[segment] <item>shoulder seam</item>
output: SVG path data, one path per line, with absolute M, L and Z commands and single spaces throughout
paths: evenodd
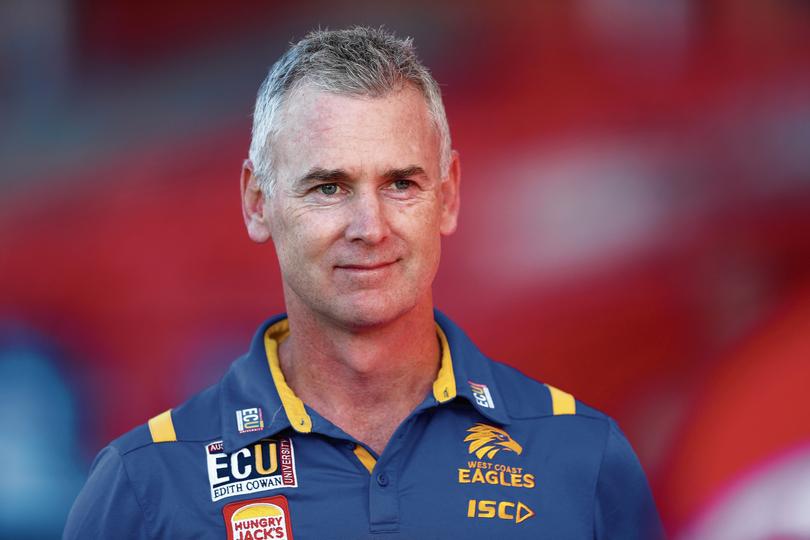
M 597 471 L 593 485 L 592 521 L 592 528 L 595 539 L 596 537 L 596 518 L 597 520 L 596 511 L 596 506 L 598 502 L 598 492 L 601 473 L 604 463 L 607 451 L 607 448 L 614 422 L 609 417 L 605 419 L 607 424 L 599 467 Z
M 151 534 L 147 514 L 139 498 L 133 482 L 130 475 L 125 461 L 123 456 L 117 448 L 115 450 L 118 455 L 121 462 L 122 469 L 126 477 L 131 489 L 136 502 L 137 503 L 143 517 L 143 521 L 146 533 L 149 538 L 155 538 L 153 534 Z
M 564 418 L 568 417 L 575 418 L 580 418 L 602 422 L 607 422 L 607 419 L 599 415 L 594 414 L 590 414 L 587 412 L 578 413 L 574 415 L 555 415 L 550 412 L 540 412 L 531 414 L 519 415 L 510 414 L 510 418 L 514 420 L 529 420 L 547 418 Z
M 114 443 L 110 446 L 114 446 L 121 456 L 125 456 L 156 444 L 162 444 L 160 443 L 156 443 L 151 440 L 145 443 L 125 449 L 118 448 Z M 217 440 L 222 438 L 221 434 L 210 437 L 202 438 L 184 439 L 172 442 L 185 443 L 205 443 Z

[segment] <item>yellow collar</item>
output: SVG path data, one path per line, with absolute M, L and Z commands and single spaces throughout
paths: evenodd
M 312 421 L 306 410 L 303 402 L 288 385 L 280 366 L 278 351 L 279 346 L 290 334 L 288 319 L 282 319 L 268 328 L 264 336 L 264 345 L 270 371 L 275 385 L 291 426 L 297 431 L 303 433 L 309 433 L 312 429 Z M 436 327 L 441 349 L 441 364 L 436 379 L 433 384 L 433 394 L 438 403 L 444 403 L 456 397 L 456 384 L 450 348 L 445 334 L 437 323 Z

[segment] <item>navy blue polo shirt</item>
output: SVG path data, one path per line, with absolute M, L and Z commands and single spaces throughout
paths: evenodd
M 657 539 L 663 536 L 647 481 L 633 450 L 613 420 L 555 388 L 532 380 L 514 369 L 486 358 L 450 319 L 436 311 L 437 332 L 442 346 L 441 365 L 431 392 L 397 428 L 381 456 L 302 403 L 286 383 L 278 363 L 277 346 L 290 332 L 285 316 L 274 317 L 260 327 L 247 354 L 237 359 L 219 383 L 115 440 L 100 452 L 68 519 L 63 538 L 180 539 L 309 540 L 493 538 L 538 539 Z

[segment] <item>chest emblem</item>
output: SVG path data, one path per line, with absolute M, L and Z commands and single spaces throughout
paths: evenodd
M 523 497 L 529 497 L 528 492 L 522 490 L 533 490 L 536 486 L 536 479 L 533 473 L 526 471 L 523 467 L 508 464 L 520 460 L 508 459 L 503 464 L 500 458 L 496 461 L 491 460 L 500 453 L 502 457 L 511 453 L 518 455 L 523 454 L 523 447 L 503 429 L 483 423 L 477 423 L 468 429 L 464 442 L 468 444 L 467 453 L 478 458 L 468 460 L 465 467 L 458 468 L 458 483 L 462 485 L 477 486 L 485 485 L 503 488 L 519 488 L 524 493 Z M 534 511 L 522 500 L 504 500 L 499 497 L 506 496 L 506 491 L 499 490 L 487 492 L 494 498 L 488 499 L 469 498 L 467 502 L 467 517 L 477 519 L 497 519 L 519 524 L 536 515 Z M 476 493 L 483 494 L 480 490 Z
M 517 442 L 504 430 L 488 424 L 477 423 L 468 429 L 464 442 L 468 444 L 468 453 L 478 459 L 467 460 L 466 467 L 458 468 L 458 483 L 463 484 L 485 484 L 512 487 L 533 489 L 536 484 L 534 474 L 527 471 L 522 467 L 499 462 L 493 462 L 492 459 L 500 453 L 501 457 L 510 453 L 522 455 L 523 447 Z
M 523 452 L 521 445 L 514 441 L 508 433 L 502 429 L 486 424 L 478 423 L 467 430 L 468 434 L 463 441 L 469 443 L 468 452 L 471 454 L 475 454 L 478 459 L 486 458 L 491 459 L 501 451 L 510 451 L 519 455 Z
M 222 441 L 216 441 L 205 445 L 207 469 L 212 502 L 232 496 L 243 495 L 277 489 L 297 487 L 297 476 L 292 441 L 287 438 L 268 438 L 229 454 L 224 453 Z

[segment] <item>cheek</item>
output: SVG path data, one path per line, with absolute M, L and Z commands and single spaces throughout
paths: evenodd
M 396 227 L 399 236 L 404 239 L 414 259 L 425 272 L 429 272 L 438 264 L 441 248 L 441 239 L 439 229 L 439 215 L 431 208 L 426 208 L 403 217 L 402 221 Z
M 441 234 L 440 230 L 441 220 L 441 216 L 439 211 L 435 211 L 425 218 L 430 220 L 428 224 L 423 231 L 426 254 L 430 260 L 428 262 L 430 274 L 432 279 L 438 269 L 441 252 Z
M 284 217 L 275 227 L 275 231 L 280 231 L 279 235 L 274 235 L 279 258 L 283 259 L 282 264 L 287 263 L 290 269 L 299 272 L 314 269 L 318 266 L 318 259 L 323 257 L 334 239 L 336 228 L 334 216 L 322 212 L 311 211 L 307 212 L 288 212 Z

